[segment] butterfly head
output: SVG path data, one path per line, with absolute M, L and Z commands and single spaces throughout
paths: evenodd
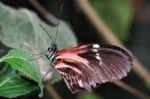
M 53 42 L 48 49 L 48 51 L 46 55 L 49 60 L 52 61 L 55 59 L 55 55 L 58 51 L 57 45 Z
M 48 52 L 52 52 L 55 51 L 53 52 L 58 51 L 57 45 L 53 42 L 48 49 Z

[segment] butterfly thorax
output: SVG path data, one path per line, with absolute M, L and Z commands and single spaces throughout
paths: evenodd
M 51 63 L 54 63 L 55 59 L 55 55 L 58 51 L 57 45 L 53 42 L 49 48 L 48 47 L 48 51 L 46 55 L 48 59 L 49 59 Z

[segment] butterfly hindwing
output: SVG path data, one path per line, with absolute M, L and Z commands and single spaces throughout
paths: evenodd
M 106 82 L 110 82 L 114 80 L 118 80 L 126 76 L 129 71 L 130 71 L 132 63 L 132 56 L 130 52 L 122 48 L 113 45 L 109 45 L 91 44 L 87 44 L 89 45 L 84 45 L 77 47 L 64 50 L 61 51 L 56 54 L 56 60 L 55 67 L 57 71 L 61 74 L 65 81 L 69 89 L 74 93 L 83 90 L 88 90 L 88 91 L 92 90 L 92 88 L 96 87 L 96 84 L 104 83 Z

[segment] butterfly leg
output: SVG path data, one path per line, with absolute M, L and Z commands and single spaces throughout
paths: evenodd
M 42 79 L 42 83 L 43 82 L 45 78 L 48 73 L 54 70 L 57 70 L 54 68 L 54 64 L 52 63 L 51 63 L 50 64 L 52 68 L 49 68 L 49 69 L 45 74 Z
M 32 54 L 33 55 L 42 55 L 46 53 L 47 51 L 48 50 L 41 52 L 42 53 Z
M 42 83 L 43 82 L 48 73 L 56 69 L 53 68 L 49 68 L 49 69 L 45 74 L 42 79 Z

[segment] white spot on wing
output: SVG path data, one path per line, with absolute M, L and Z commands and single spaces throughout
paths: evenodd
M 99 56 L 99 53 L 96 53 L 96 56 Z
M 93 52 L 98 52 L 98 49 L 92 49 Z
M 98 56 L 96 56 L 96 59 L 100 60 L 102 59 Z
M 99 53 L 96 53 L 96 59 L 100 60 L 99 61 L 100 66 L 102 63 L 102 61 Z
M 80 87 L 84 87 L 82 81 L 80 80 L 78 80 L 78 83 Z
M 100 48 L 100 45 L 96 44 L 93 44 L 93 48 Z

